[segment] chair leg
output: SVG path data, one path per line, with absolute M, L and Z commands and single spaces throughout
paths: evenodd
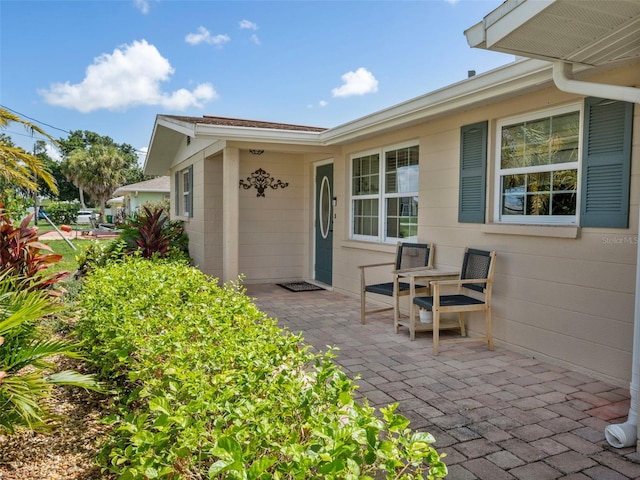
M 394 315 L 394 325 L 395 333 L 398 334 L 399 332 L 399 309 Z M 413 308 L 413 303 L 410 308 L 410 323 L 411 321 L 412 314 Z
M 410 319 L 409 323 L 410 339 L 411 341 L 415 340 L 415 336 L 416 314 L 416 306 L 411 301 L 410 310 Z
M 432 309 L 433 321 L 433 353 L 436 357 L 439 353 L 439 334 L 440 312 L 436 309 Z
M 467 335 L 466 330 L 465 319 L 463 313 L 464 312 L 458 312 L 459 322 L 461 332 L 461 336 L 466 337 Z
M 394 322 L 395 328 L 397 333 L 398 326 L 400 313 L 399 296 L 395 291 L 394 298 Z
M 488 345 L 488 349 L 491 351 L 495 350 L 494 349 L 492 333 L 491 308 L 490 310 L 490 307 L 485 310 L 485 319 L 487 339 Z
M 365 324 L 366 308 L 366 290 L 362 289 L 361 292 L 361 324 Z

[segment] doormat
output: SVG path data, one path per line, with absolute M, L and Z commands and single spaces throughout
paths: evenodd
M 286 289 L 292 292 L 298 292 L 313 291 L 324 290 L 320 287 L 307 282 L 291 282 L 289 283 L 281 283 L 277 284 L 277 285 Z

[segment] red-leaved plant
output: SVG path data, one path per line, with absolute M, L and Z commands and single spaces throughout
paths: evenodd
M 48 289 L 59 281 L 67 277 L 69 272 L 61 272 L 49 273 L 45 272 L 48 267 L 62 259 L 62 255 L 51 253 L 41 253 L 41 251 L 54 252 L 49 246 L 39 241 L 37 227 L 29 226 L 33 213 L 24 218 L 18 227 L 14 226 L 12 221 L 5 213 L 0 204 L 0 273 L 7 272 L 11 275 L 19 278 L 19 286 L 29 289 Z
M 155 255 L 163 257 L 167 254 L 170 242 L 170 236 L 164 227 L 168 218 L 163 209 L 156 208 L 153 211 L 146 206 L 142 207 L 143 213 L 138 219 L 138 228 L 139 238 L 136 239 L 136 245 L 140 248 L 141 254 L 144 258 L 149 258 Z

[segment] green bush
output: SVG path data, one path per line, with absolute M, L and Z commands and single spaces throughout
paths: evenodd
M 103 469 L 126 479 L 168 478 L 283 479 L 299 478 L 354 479 L 392 478 L 402 479 L 443 478 L 448 470 L 431 444 L 435 441 L 430 434 L 410 431 L 407 419 L 395 413 L 396 404 L 381 410 L 380 414 L 367 404 L 354 402 L 354 383 L 333 363 L 332 353 L 312 354 L 299 337 L 278 328 L 277 321 L 260 312 L 236 283 L 220 287 L 213 280 L 183 262 L 151 261 L 134 256 L 89 272 L 80 295 L 82 315 L 77 329 L 84 339 L 87 351 L 103 379 L 111 382 L 121 407 L 112 417 L 115 435 L 102 451 L 100 461 Z
M 76 223 L 79 210 L 80 210 L 80 205 L 76 203 L 64 202 L 57 202 L 53 201 L 47 203 L 44 207 L 48 217 L 55 225 L 72 224 Z

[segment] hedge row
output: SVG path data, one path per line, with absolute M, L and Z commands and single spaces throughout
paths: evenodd
M 103 468 L 123 479 L 164 478 L 292 479 L 443 478 L 448 470 L 431 444 L 434 440 L 431 434 L 411 431 L 406 418 L 395 413 L 395 404 L 376 412 L 369 404 L 354 401 L 354 384 L 335 364 L 332 353 L 314 354 L 304 344 L 302 338 L 278 327 L 276 321 L 261 313 L 236 283 L 218 287 L 215 281 L 186 264 L 134 258 L 93 271 L 85 280 L 80 298 L 82 316 L 77 328 L 102 379 L 109 382 L 116 392 L 118 411 L 111 416 L 115 432 L 99 457 Z

